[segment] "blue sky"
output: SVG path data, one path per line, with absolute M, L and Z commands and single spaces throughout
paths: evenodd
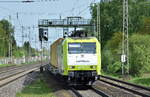
M 29 3 L 0 3 L 0 19 L 9 19 L 12 23 L 15 28 L 15 37 L 18 45 L 21 46 L 24 41 L 28 41 L 30 36 L 31 46 L 35 48 L 39 48 L 38 35 L 38 29 L 37 27 L 38 23 L 38 19 L 59 19 L 60 15 L 61 15 L 62 18 L 64 18 L 68 16 L 81 16 L 87 19 L 90 19 L 91 17 L 89 7 L 92 2 L 96 2 L 99 0 L 53 0 L 50 1 L 46 0 L 33 0 L 39 2 Z M 51 43 L 59 37 L 62 37 L 62 29 L 60 28 L 51 28 L 53 29 L 49 29 L 49 43 Z M 23 26 L 25 27 L 23 33 L 24 31 L 23 37 L 24 35 L 23 42 L 22 41 L 22 33 L 21 26 Z M 17 1 L 15 0 L 4 0 L 7 1 Z M 44 2 L 40 2 L 41 1 L 43 1 Z M 17 0 L 20 1 L 22 0 Z M 18 16 L 17 14 L 18 12 Z M 29 34 L 30 31 L 30 35 Z M 0 0 L 1 1 L 3 0 Z M 49 2 L 46 2 L 47 1 Z

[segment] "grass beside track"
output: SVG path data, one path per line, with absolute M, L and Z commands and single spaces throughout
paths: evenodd
M 124 79 L 125 81 L 139 85 L 146 86 L 146 87 L 150 87 L 150 73 L 146 73 L 148 74 L 145 74 L 141 77 L 135 77 L 129 76 L 129 79 Z M 118 79 L 123 80 L 122 75 L 114 74 L 104 73 L 104 71 L 102 75 L 104 75 L 112 77 Z
M 135 78 L 131 80 L 128 81 L 132 83 L 133 83 L 144 86 L 149 87 L 150 87 L 150 78 Z
M 36 61 L 38 62 L 28 62 L 20 64 L 0 64 L 0 68 L 3 67 L 12 66 L 16 65 L 17 66 L 30 64 L 40 63 L 40 61 Z
M 16 64 L 0 64 L 0 67 L 12 66 Z
M 53 89 L 50 89 L 41 76 L 40 78 L 34 81 L 31 85 L 27 86 L 23 89 L 21 93 L 17 93 L 16 97 L 55 97 L 52 92 L 53 92 Z

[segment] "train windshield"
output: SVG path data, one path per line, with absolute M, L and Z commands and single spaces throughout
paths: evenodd
M 78 54 L 82 53 L 87 54 L 95 54 L 96 52 L 96 43 L 92 42 L 94 43 L 83 42 L 85 43 L 69 43 L 68 46 L 68 50 L 69 54 Z

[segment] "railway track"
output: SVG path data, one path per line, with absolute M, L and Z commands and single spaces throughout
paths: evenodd
M 47 71 L 47 74 L 49 74 L 48 77 L 49 75 L 51 79 L 52 78 L 57 83 L 58 87 L 59 85 L 63 87 L 62 88 L 61 90 L 63 90 L 63 89 L 67 91 L 68 93 L 66 94 L 70 95 L 72 95 L 67 97 L 110 97 L 111 97 L 111 96 L 96 88 L 91 86 L 83 86 L 85 85 L 81 86 L 83 85 L 76 86 L 72 86 L 68 85 L 68 83 L 60 78 L 59 76 L 56 76 L 51 73 Z M 66 97 L 67 96 L 60 96 L 62 97 Z
M 33 68 L 39 65 L 34 65 L 28 66 L 30 65 L 23 65 L 25 66 L 20 66 L 7 69 L 2 69 L 4 70 L 0 71 L 0 81 L 4 79 L 8 78 L 14 75 L 24 72 Z
M 109 97 L 111 96 L 105 93 L 104 92 L 92 87 L 86 86 L 84 88 L 82 87 L 83 88 L 73 87 L 70 88 L 72 92 L 73 92 L 76 97 Z
M 101 76 L 100 81 L 101 82 L 111 85 L 111 86 L 119 88 L 124 90 L 130 93 L 132 93 L 139 96 L 146 97 L 150 97 L 150 88 L 138 85 L 137 85 L 130 83 L 120 80 L 105 76 Z
M 4 70 L 4 67 L 1 72 L 0 70 L 0 88 L 4 86 L 9 83 L 10 83 L 15 80 L 29 73 L 39 69 L 40 68 L 40 64 L 31 64 L 29 65 L 25 65 L 16 67 L 16 66 L 11 67 L 10 69 L 10 67 L 7 69 L 6 70 L 7 66 Z
M 7 73 L 8 72 L 17 70 L 22 69 L 27 66 L 22 65 L 24 66 L 14 66 L 10 67 L 12 66 L 4 68 L 3 67 L 0 71 L 0 74 Z
M 0 67 L 0 72 L 5 70 L 10 69 L 18 66 L 14 65 L 12 65 L 12 66 Z
M 20 69 L 27 67 L 28 65 L 29 67 L 33 65 L 36 65 L 36 64 L 26 64 L 26 65 L 18 65 L 18 66 L 17 65 L 7 66 L 6 67 L 2 67 L 0 68 L 0 74 L 13 70 Z M 38 64 L 37 65 L 38 65 Z
M 41 63 L 37 63 L 35 64 L 30 64 L 18 66 L 12 66 L 0 68 L 0 80 L 15 74 L 20 72 L 27 71 L 29 69 L 31 69 L 37 66 L 40 66 L 41 64 Z M 44 64 L 49 64 L 46 62 L 42 63 Z

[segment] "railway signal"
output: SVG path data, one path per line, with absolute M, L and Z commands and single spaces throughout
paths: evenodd
M 43 49 L 42 42 L 44 41 L 48 41 L 48 28 L 42 28 L 44 27 L 40 28 L 39 29 L 39 39 L 41 43 L 41 63 L 40 72 L 43 72 L 43 62 L 42 64 L 43 56 Z
M 48 41 L 48 29 L 44 29 L 43 34 L 43 39 L 46 41 Z
M 41 41 L 45 40 L 43 41 L 48 41 L 48 28 L 39 28 L 39 40 Z

